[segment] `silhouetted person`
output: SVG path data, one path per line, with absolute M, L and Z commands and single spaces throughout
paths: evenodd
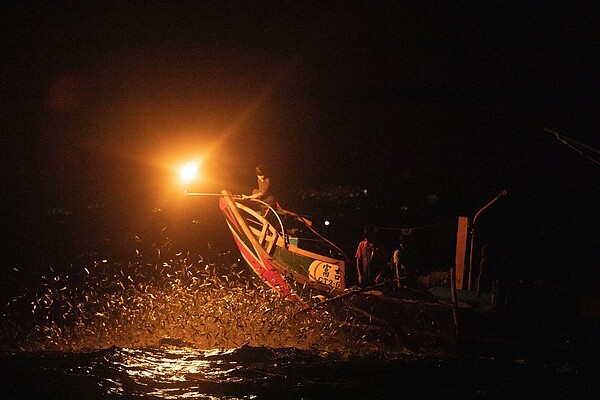
M 412 277 L 409 270 L 407 258 L 407 254 L 405 241 L 402 235 L 399 240 L 397 248 L 394 252 L 392 258 L 393 267 L 394 271 L 394 278 L 396 286 L 398 287 L 409 284 Z
M 263 201 L 271 207 L 276 208 L 276 203 L 275 198 L 272 193 L 270 180 L 267 176 L 264 168 L 260 165 L 255 168 L 255 172 L 257 177 L 257 188 L 253 190 L 251 195 L 242 195 L 242 200 L 251 199 L 257 199 Z M 261 206 L 261 211 L 264 216 L 268 210 L 266 206 Z
M 499 309 L 503 309 L 506 302 L 506 298 L 509 282 L 508 272 L 505 265 L 502 265 L 498 247 L 488 244 L 484 244 L 481 249 L 481 258 L 480 262 L 477 287 L 478 293 L 485 290 L 489 290 L 492 295 L 492 300 L 494 308 Z

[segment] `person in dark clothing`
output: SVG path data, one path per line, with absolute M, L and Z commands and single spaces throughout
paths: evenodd
M 271 189 L 271 185 L 270 178 L 266 174 L 265 169 L 260 165 L 255 168 L 255 172 L 257 177 L 257 188 L 253 190 L 251 195 L 242 195 L 242 200 L 251 199 L 257 199 L 262 201 L 270 206 L 270 207 L 277 208 L 277 203 Z M 268 208 L 262 205 L 261 210 L 263 215 L 267 214 Z
M 398 242 L 397 248 L 393 254 L 392 260 L 394 271 L 394 278 L 397 288 L 407 284 L 413 278 L 409 271 L 407 257 L 407 251 L 405 241 L 402 235 Z

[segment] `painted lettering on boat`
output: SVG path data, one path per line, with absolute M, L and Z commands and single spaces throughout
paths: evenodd
M 340 266 L 321 261 L 315 260 L 310 264 L 309 269 L 309 279 L 325 284 L 334 288 L 340 288 L 341 284 L 342 274 Z

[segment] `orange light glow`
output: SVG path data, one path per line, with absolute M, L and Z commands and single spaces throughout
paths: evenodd
M 189 162 L 185 164 L 181 170 L 180 175 L 182 181 L 187 185 L 191 183 L 193 181 L 197 179 L 198 173 L 199 164 L 196 162 Z

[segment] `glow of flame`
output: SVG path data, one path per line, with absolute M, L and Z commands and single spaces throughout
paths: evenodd
M 187 185 L 189 184 L 197 178 L 198 172 L 198 163 L 196 162 L 187 162 L 182 168 L 180 172 L 180 176 L 182 181 Z

